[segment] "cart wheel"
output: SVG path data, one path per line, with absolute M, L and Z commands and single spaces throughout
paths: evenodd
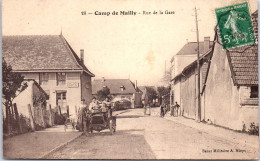
M 113 124 L 112 120 L 109 121 L 109 126 L 111 135 L 113 135 L 114 131 Z

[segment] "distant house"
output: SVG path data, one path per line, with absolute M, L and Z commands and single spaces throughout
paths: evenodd
M 12 66 L 14 72 L 20 73 L 27 79 L 32 79 L 36 81 L 48 95 L 47 103 L 51 105 L 52 108 L 60 106 L 62 113 L 67 113 L 67 106 L 69 106 L 70 115 L 75 115 L 75 106 L 79 106 L 82 99 L 85 99 L 87 104 L 91 102 L 92 94 L 91 78 L 95 75 L 89 71 L 84 64 L 84 50 L 81 50 L 81 60 L 77 55 L 63 36 L 64 35 L 47 35 L 45 36 L 40 35 L 36 36 L 2 36 L 2 53 L 7 63 Z
M 216 42 L 211 49 L 200 57 L 201 73 L 201 87 L 200 91 L 201 95 L 201 119 L 214 124 L 236 130 L 248 130 L 250 127 L 250 123 L 254 123 L 258 124 L 258 102 L 259 98 L 258 91 L 258 48 L 257 43 L 250 47 L 246 46 L 233 48 L 228 51 L 223 50 L 223 47 Z M 196 95 L 197 91 L 196 83 L 197 79 L 196 72 L 197 61 L 194 61 L 183 69 L 181 73 L 173 78 L 174 94 L 174 101 L 177 101 L 181 103 L 181 108 L 184 112 L 184 116 L 195 119 L 198 115 L 197 99 Z M 256 28 L 258 18 L 257 17 L 257 10 L 252 16 L 254 28 Z M 258 29 L 255 31 L 258 36 Z
M 128 79 L 108 79 L 102 78 L 104 79 L 95 79 L 92 83 L 92 92 L 93 96 L 97 96 L 97 93 L 100 89 L 101 91 L 103 87 L 108 87 L 110 90 L 110 94 L 112 97 L 112 101 L 116 101 L 124 99 L 126 99 L 132 102 L 133 107 L 140 107 L 141 105 L 141 94 L 138 89 L 132 81 Z

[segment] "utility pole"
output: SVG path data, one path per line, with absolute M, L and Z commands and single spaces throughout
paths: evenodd
M 166 59 L 165 61 L 165 77 L 166 75 Z
M 196 28 L 197 42 L 198 48 L 197 52 L 198 50 L 197 55 L 197 100 L 198 112 L 197 116 L 198 117 L 197 119 L 199 123 L 201 120 L 201 104 L 200 89 L 200 66 L 199 59 L 200 55 L 199 44 L 199 33 L 198 26 L 197 11 L 196 6 L 195 8 L 195 16 Z

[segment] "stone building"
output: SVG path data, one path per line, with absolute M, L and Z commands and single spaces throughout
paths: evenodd
M 258 124 L 258 102 L 259 98 L 258 85 L 258 41 L 252 45 L 233 48 L 228 51 L 224 50 L 220 44 L 214 43 L 211 49 L 200 57 L 201 77 L 200 87 L 201 99 L 201 120 L 202 120 L 221 126 L 236 130 L 249 130 L 251 122 L 252 123 Z M 198 114 L 197 99 L 197 68 L 196 70 L 197 62 L 196 60 L 184 68 L 180 74 L 174 77 L 172 81 L 174 94 L 174 101 L 180 102 L 181 108 L 184 116 L 194 119 L 197 119 Z M 258 18 L 257 17 L 257 10 L 252 16 L 254 28 L 256 28 Z M 256 35 L 258 35 L 258 29 L 255 29 Z
M 97 93 L 100 89 L 101 91 L 103 87 L 108 87 L 110 90 L 110 95 L 112 98 L 112 100 L 113 102 L 122 100 L 124 99 L 130 101 L 132 104 L 132 108 L 139 107 L 141 107 L 142 106 L 141 101 L 141 97 L 142 93 L 140 91 L 137 86 L 137 80 L 135 84 L 130 80 L 128 79 L 108 79 L 102 78 L 104 79 L 97 79 L 93 81 L 93 88 L 92 92 L 93 96 L 97 96 Z
M 51 105 L 52 108 L 60 106 L 62 113 L 67 113 L 67 107 L 69 107 L 69 112 L 71 115 L 75 115 L 75 106 L 79 106 L 82 99 L 85 99 L 87 104 L 89 104 L 92 98 L 92 92 L 91 77 L 94 77 L 94 74 L 90 72 L 84 64 L 84 50 L 80 51 L 81 58 L 78 57 L 76 53 L 62 35 L 35 35 L 31 36 L 2 36 L 2 53 L 7 63 L 11 65 L 14 71 L 23 75 L 25 79 L 32 79 L 36 81 L 48 95 L 47 103 Z

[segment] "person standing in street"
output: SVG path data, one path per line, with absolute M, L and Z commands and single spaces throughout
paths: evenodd
M 107 98 L 101 103 L 104 104 L 105 107 L 108 111 L 109 116 L 107 117 L 111 117 L 112 115 L 112 103 L 110 102 L 110 98 L 109 97 L 105 97 Z
M 175 105 L 171 105 L 173 106 L 170 106 L 170 113 L 171 111 L 170 116 L 174 116 L 174 113 Z
M 143 98 L 142 102 L 144 110 L 144 115 L 146 115 L 146 111 L 147 109 L 146 104 L 144 99 Z
M 164 117 L 165 113 L 164 114 L 165 110 L 165 104 L 163 102 L 160 106 L 160 116 L 163 117 Z
M 178 117 L 180 105 L 176 102 L 178 101 L 176 101 L 174 106 L 175 106 L 176 111 L 177 115 L 177 117 Z
M 149 111 L 148 115 L 150 116 L 151 114 L 151 108 L 152 104 L 149 105 L 149 103 L 147 109 L 148 107 Z
M 153 101 L 153 107 L 155 107 L 156 100 L 154 98 Z
M 80 108 L 82 112 L 81 111 L 82 117 L 83 127 L 83 131 L 85 135 L 88 135 L 88 130 L 89 132 L 88 127 L 89 127 L 87 115 L 88 110 L 86 104 L 85 105 L 85 100 L 83 99 L 82 98 Z

